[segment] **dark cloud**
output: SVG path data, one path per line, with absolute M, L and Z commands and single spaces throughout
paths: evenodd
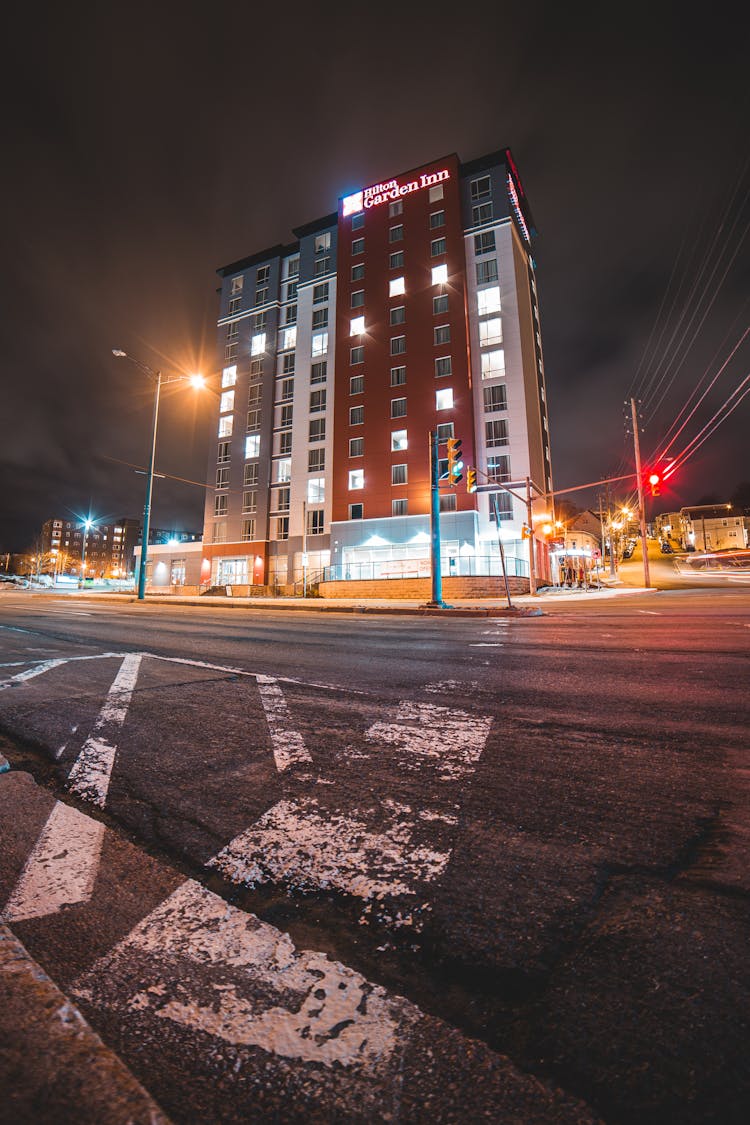
M 607 5 L 520 5 L 479 1 L 461 10 L 416 3 L 388 9 L 347 4 L 212 7 L 198 3 L 19 5 L 6 23 L 1 95 L 8 114 L 0 192 L 3 211 L 3 312 L 0 332 L 2 513 L 0 547 L 21 548 L 47 516 L 62 510 L 139 515 L 144 479 L 125 466 L 146 461 L 151 397 L 146 378 L 109 355 L 115 344 L 166 370 L 214 369 L 215 267 L 291 236 L 291 227 L 330 212 L 345 190 L 453 151 L 466 160 L 509 143 L 522 173 L 540 234 L 536 249 L 551 411 L 554 472 L 558 488 L 594 479 L 629 457 L 622 402 L 662 353 L 647 348 L 681 248 L 687 293 L 712 239 L 731 246 L 748 223 L 746 60 L 742 37 L 731 33 L 731 9 L 720 4 L 691 18 L 682 5 L 629 6 L 618 15 Z M 737 256 L 663 403 L 647 422 L 646 445 L 667 428 L 707 366 L 746 318 L 747 254 Z M 746 402 L 683 469 L 671 498 L 684 503 L 709 490 L 728 495 L 750 472 L 746 451 Z M 165 472 L 202 480 L 208 428 L 195 403 L 177 394 L 164 402 L 158 459 Z M 159 480 L 154 498 L 154 522 L 201 526 L 203 489 Z M 748 370 L 745 349 L 708 398 L 694 433 Z M 735 230 L 719 226 L 733 191 Z

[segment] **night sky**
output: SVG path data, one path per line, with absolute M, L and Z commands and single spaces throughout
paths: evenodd
M 710 381 L 748 328 L 749 145 L 746 40 L 729 17 L 738 7 L 716 3 L 689 18 L 684 4 L 626 5 L 621 25 L 612 5 L 372 4 L 264 4 L 104 3 L 15 5 L 3 28 L 2 317 L 0 324 L 0 551 L 24 550 L 51 515 L 141 516 L 149 431 L 153 388 L 135 367 L 110 355 L 116 345 L 167 373 L 216 370 L 217 267 L 292 237 L 292 228 L 336 210 L 337 196 L 453 152 L 466 161 L 507 145 L 513 150 L 533 212 L 556 488 L 632 470 L 632 446 L 624 428 L 624 399 L 644 391 L 644 453 L 651 454 L 700 382 Z M 748 398 L 673 477 L 660 499 L 663 510 L 710 495 L 726 500 L 748 478 Z M 189 480 L 204 481 L 212 403 L 189 390 L 169 388 L 163 397 L 157 469 Z M 156 481 L 152 525 L 201 529 L 204 492 L 194 484 Z M 750 371 L 750 340 L 747 336 L 670 452 L 676 453 L 700 430 Z M 571 493 L 577 503 L 594 503 L 594 494 Z

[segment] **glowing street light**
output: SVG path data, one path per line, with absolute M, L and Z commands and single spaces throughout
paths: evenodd
M 161 385 L 175 382 L 189 382 L 195 390 L 204 387 L 205 381 L 202 375 L 197 374 L 189 376 L 176 375 L 164 378 L 159 370 L 154 370 L 122 349 L 113 348 L 112 353 L 115 357 L 127 359 L 145 373 L 154 385 L 154 402 L 150 454 L 146 476 L 146 488 L 143 519 L 142 541 L 137 591 L 137 600 L 144 600 L 145 596 L 147 554 L 150 526 L 150 519 L 157 431 Z
M 88 533 L 95 521 L 90 518 L 84 518 L 82 525 L 84 534 L 83 535 L 81 561 L 81 570 L 79 582 L 79 587 L 84 587 L 86 566 L 85 562 Z

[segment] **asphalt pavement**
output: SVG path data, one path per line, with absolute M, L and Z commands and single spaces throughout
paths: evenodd
M 734 591 L 555 594 L 543 602 L 544 616 L 433 617 L 182 606 L 15 594 L 1 599 L 0 727 L 9 770 L 0 774 L 0 899 L 6 926 L 123 1067 L 123 1078 L 175 1121 L 492 1121 L 733 1122 L 743 1119 L 750 1082 L 745 1049 L 750 1011 L 748 972 L 747 663 L 750 652 L 750 597 Z M 6 1047 L 0 1058 L 18 1121 L 49 1120 L 43 1074 L 30 1081 Z

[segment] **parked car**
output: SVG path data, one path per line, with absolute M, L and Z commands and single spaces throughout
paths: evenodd
M 627 559 L 631 558 L 633 552 L 633 548 L 628 547 L 623 552 L 623 559 Z
M 668 554 L 673 553 L 673 549 L 670 543 L 665 541 L 660 544 L 660 549 L 662 554 Z

